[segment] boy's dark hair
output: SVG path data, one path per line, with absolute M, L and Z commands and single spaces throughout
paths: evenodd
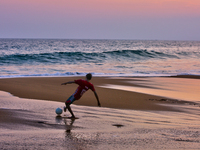
M 91 80 L 92 76 L 91 72 L 90 74 L 89 72 L 86 76 L 87 79 L 90 80 Z

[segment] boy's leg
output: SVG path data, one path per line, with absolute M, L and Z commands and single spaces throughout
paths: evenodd
M 75 118 L 75 116 L 72 111 L 70 105 L 69 105 L 67 106 L 66 106 L 68 110 L 71 114 L 72 116 L 70 117 Z
M 75 100 L 74 96 L 73 95 L 69 97 L 65 103 L 66 107 L 64 107 L 64 109 L 65 113 L 67 108 L 68 110 L 71 114 L 72 116 L 70 117 L 75 118 L 75 116 L 72 111 L 70 106 Z

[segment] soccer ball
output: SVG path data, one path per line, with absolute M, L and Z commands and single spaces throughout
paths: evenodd
M 57 115 L 58 115 L 62 114 L 63 110 L 61 108 L 57 108 L 55 111 Z

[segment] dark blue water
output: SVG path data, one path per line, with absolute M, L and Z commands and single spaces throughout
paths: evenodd
M 183 74 L 189 74 L 200 75 L 200 42 L 196 41 L 170 41 L 126 40 L 68 40 L 36 39 L 0 39 L 0 77 L 12 77 L 35 76 L 58 76 L 79 75 L 83 75 L 88 72 L 98 75 L 130 76 L 167 76 Z

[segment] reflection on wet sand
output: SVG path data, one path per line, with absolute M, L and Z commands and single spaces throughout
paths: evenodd
M 64 119 L 64 121 L 66 128 L 66 133 L 69 133 L 70 135 L 72 128 L 72 126 L 75 120 L 76 119 L 70 119 L 70 124 L 68 126 L 67 121 L 67 119 Z
M 55 102 L 32 100 L 21 99 L 10 95 L 6 93 L 1 93 L 0 100 L 1 101 L 0 116 L 1 121 L 0 124 L 0 147 L 3 149 L 75 149 L 81 149 L 85 150 L 92 149 L 198 149 L 200 142 L 200 123 L 199 118 L 200 110 L 196 106 L 184 105 L 171 106 L 181 110 L 176 112 L 168 111 L 146 111 L 115 109 L 72 105 L 74 111 L 80 119 L 73 120 L 67 118 L 68 113 L 67 112 L 58 117 L 55 115 L 55 108 L 63 106 L 63 103 Z M 10 119 L 5 120 L 3 116 Z

